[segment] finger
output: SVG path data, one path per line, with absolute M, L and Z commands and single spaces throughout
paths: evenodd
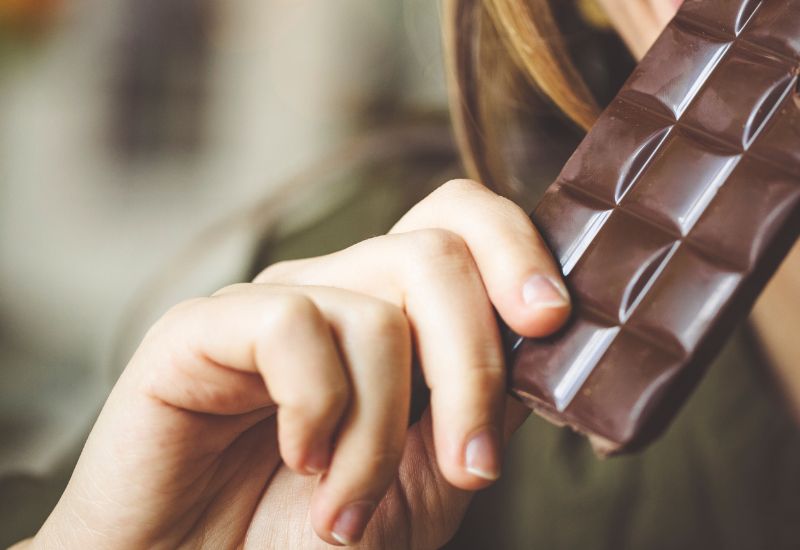
M 158 397 L 174 406 L 197 412 L 216 414 L 241 414 L 257 406 L 278 405 L 279 443 L 282 457 L 289 466 L 301 473 L 318 473 L 325 470 L 330 460 L 332 438 L 348 403 L 349 384 L 332 331 L 321 311 L 308 296 L 280 288 L 250 285 L 236 285 L 223 290 L 212 298 L 195 300 L 175 309 L 156 325 L 154 338 L 160 338 L 172 351 L 170 364 L 154 373 L 149 385 Z M 263 380 L 253 380 L 252 373 L 258 373 Z
M 441 473 L 436 460 L 431 410 L 427 409 L 418 422 L 409 430 L 405 452 L 398 474 L 398 485 L 403 487 L 402 494 L 406 509 L 411 513 L 410 524 L 415 525 L 427 525 L 427 529 L 416 529 L 412 531 L 412 538 L 406 546 L 410 548 L 439 548 L 452 538 L 462 521 L 473 493 L 454 488 Z M 504 444 L 508 442 L 514 432 L 530 414 L 530 410 L 512 397 L 507 397 L 504 424 Z M 381 539 L 372 537 L 378 532 L 371 526 L 366 535 L 376 541 Z M 385 504 L 391 506 L 391 501 Z
M 396 235 L 398 252 L 390 255 L 401 258 L 414 258 L 400 273 L 405 291 L 404 306 L 412 323 L 422 370 L 431 393 L 430 398 L 439 466 L 447 479 L 456 486 L 465 489 L 479 489 L 500 476 L 500 453 L 506 376 L 500 337 L 493 311 L 474 261 L 464 241 L 454 233 L 442 230 L 426 230 Z
M 351 389 L 348 411 L 338 431 L 332 460 L 313 500 L 312 520 L 318 534 L 330 542 L 349 544 L 359 539 L 372 513 L 396 474 L 402 453 L 407 425 L 410 394 L 411 338 L 407 319 L 401 309 L 384 301 L 342 289 L 311 287 L 287 288 L 244 285 L 244 290 L 236 290 L 253 300 L 265 292 L 280 290 L 291 293 L 300 293 L 312 300 L 330 326 L 348 371 Z M 282 416 L 283 406 L 279 400 L 279 435 L 284 434 L 286 418 Z M 275 384 L 272 377 L 267 380 L 271 390 Z M 297 392 L 296 388 L 288 387 L 287 392 Z M 313 395 L 305 406 L 312 404 Z M 282 455 L 285 442 L 281 440 Z
M 315 261 L 301 269 L 282 269 L 281 277 L 295 284 L 318 284 L 322 281 L 347 288 L 347 285 L 391 302 L 405 310 L 411 326 L 421 367 L 430 389 L 439 464 L 447 479 L 456 486 L 466 489 L 482 488 L 498 477 L 500 468 L 500 442 L 506 378 L 500 338 L 493 311 L 474 261 L 463 239 L 449 231 L 434 229 L 386 236 L 366 241 L 339 253 Z M 277 278 L 278 272 L 273 270 L 267 275 Z
M 569 305 L 553 261 L 526 215 L 516 206 L 472 182 L 451 182 L 423 201 L 398 223 L 394 230 L 402 234 L 373 239 L 326 257 L 272 266 L 256 280 L 275 280 L 295 284 L 323 284 L 354 289 L 388 300 L 405 308 L 412 323 L 422 365 L 431 393 L 438 461 L 445 475 L 456 487 L 475 489 L 499 474 L 498 426 L 503 407 L 504 374 L 497 330 L 486 292 L 505 320 L 521 335 L 538 336 L 556 329 L 569 315 Z M 414 228 L 432 226 L 448 229 L 411 232 Z
M 569 317 L 570 301 L 559 270 L 546 246 L 527 215 L 515 203 L 497 195 L 478 183 L 467 180 L 455 180 L 442 186 L 408 212 L 392 229 L 392 233 L 406 232 L 425 228 L 441 228 L 458 234 L 466 243 L 476 263 L 490 299 L 505 322 L 520 335 L 532 337 L 545 336 L 557 330 Z
M 317 533 L 329 542 L 348 545 L 359 541 L 372 514 L 396 475 L 403 449 L 408 422 L 411 376 L 411 340 L 408 322 L 401 309 L 383 301 L 343 291 L 315 292 L 315 300 L 320 304 L 334 329 L 350 372 L 352 395 L 349 410 L 340 430 L 330 468 L 319 484 L 312 501 L 312 522 Z
M 455 180 L 442 186 L 407 213 L 392 229 L 393 234 L 429 228 L 439 228 L 456 233 L 463 239 L 474 259 L 490 299 L 505 322 L 520 335 L 531 337 L 546 336 L 559 328 L 568 318 L 570 311 L 570 301 L 559 270 L 549 251 L 527 215 L 512 202 L 491 192 L 480 184 L 466 180 Z M 306 279 L 316 281 L 320 272 L 327 277 L 329 270 L 319 270 L 320 265 L 335 264 L 348 255 L 340 252 L 319 258 L 286 262 L 270 266 L 256 278 L 256 282 L 271 282 L 294 281 Z M 332 267 L 333 279 L 326 278 L 327 284 L 348 288 L 355 287 L 372 289 L 375 285 L 357 272 Z M 357 248 L 370 242 L 366 241 L 353 248 Z M 385 291 L 375 288 L 380 293 Z

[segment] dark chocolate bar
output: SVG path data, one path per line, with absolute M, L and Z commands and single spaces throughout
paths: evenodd
M 597 451 L 605 455 L 639 448 L 663 431 L 733 328 L 747 314 L 756 297 L 800 234 L 800 0 L 688 0 L 596 123 L 531 216 L 560 263 L 575 304 L 572 320 L 556 336 L 541 340 L 515 338 L 511 367 L 511 391 L 543 416 L 589 435 Z

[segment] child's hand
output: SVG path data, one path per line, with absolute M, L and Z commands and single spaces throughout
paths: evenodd
M 553 260 L 523 210 L 472 182 L 456 181 L 446 184 L 410 211 L 387 236 L 376 237 L 329 256 L 278 264 L 264 271 L 253 284 L 236 285 L 174 307 L 151 329 L 112 392 L 89 439 L 68 488 L 33 544 L 67 548 L 172 548 L 177 546 L 303 548 L 325 545 L 312 531 L 328 544 L 361 542 L 368 548 L 435 548 L 452 537 L 467 507 L 470 491 L 484 487 L 499 475 L 503 443 L 527 414 L 519 404 L 506 398 L 503 354 L 493 307 L 517 333 L 541 337 L 557 329 L 569 315 L 569 302 Z M 408 426 L 412 356 L 417 358 L 431 391 L 431 405 L 418 423 Z

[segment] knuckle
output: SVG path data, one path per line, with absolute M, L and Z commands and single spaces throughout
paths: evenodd
M 153 324 L 148 332 L 148 336 L 169 331 L 175 326 L 179 326 L 187 321 L 198 307 L 206 304 L 209 298 L 190 298 L 182 301 L 172 306 Z
M 380 339 L 402 337 L 409 332 L 408 321 L 401 309 L 391 304 L 376 300 L 367 302 L 357 308 L 358 321 L 368 328 L 373 335 Z
M 199 306 L 208 302 L 208 298 L 204 297 L 198 297 L 196 298 L 191 298 L 183 300 L 174 305 L 168 309 L 164 316 L 182 316 L 191 310 L 195 309 Z
M 212 294 L 212 297 L 215 297 L 232 294 L 241 293 L 248 290 L 252 286 L 248 283 L 236 283 L 234 284 L 228 285 L 218 290 Z
M 466 243 L 459 235 L 450 231 L 441 229 L 426 229 L 415 232 L 411 242 L 411 256 L 415 259 L 405 264 L 409 279 L 423 285 L 435 280 L 453 277 L 458 279 L 475 275 L 477 268 Z
M 427 262 L 431 260 L 462 260 L 470 257 L 469 251 L 466 242 L 457 234 L 451 231 L 443 229 L 425 229 L 418 231 L 414 234 L 413 245 L 417 255 Z
M 297 294 L 288 294 L 277 296 L 270 302 L 265 320 L 266 328 L 273 329 L 280 327 L 284 327 L 290 330 L 302 323 L 316 322 L 321 318 L 321 314 L 312 300 L 305 296 Z
M 186 338 L 185 329 L 196 321 L 197 311 L 208 303 L 209 298 L 195 298 L 182 301 L 168 309 L 148 330 L 128 366 L 138 372 L 138 386 L 145 395 L 171 396 L 165 400 L 172 402 L 180 402 L 190 391 L 204 385 L 194 376 L 195 361 L 186 361 L 187 353 L 191 353 L 190 349 L 184 345 Z
M 502 210 L 505 215 L 510 216 L 515 219 L 522 219 L 529 223 L 529 217 L 520 206 L 508 198 L 500 195 L 495 195 L 493 198 L 498 208 Z
M 529 233 L 536 232 L 529 215 L 518 205 L 508 198 L 496 194 L 493 198 L 495 206 L 494 208 L 498 218 L 510 228 L 520 233 Z
M 283 281 L 286 277 L 287 273 L 291 270 L 295 263 L 295 261 L 288 260 L 276 262 L 270 265 L 264 269 L 254 278 L 253 282 L 258 284 L 269 283 L 277 283 Z
M 472 193 L 476 191 L 484 192 L 487 190 L 485 186 L 473 180 L 464 178 L 458 178 L 447 181 L 438 188 L 436 192 L 442 194 L 450 195 L 454 194 L 459 195 L 467 193 Z
M 454 179 L 444 183 L 432 192 L 409 211 L 394 228 L 394 232 L 405 232 L 423 227 L 422 223 L 427 223 L 440 217 L 442 208 L 451 211 L 461 203 L 480 194 L 495 195 L 480 183 L 466 179 Z

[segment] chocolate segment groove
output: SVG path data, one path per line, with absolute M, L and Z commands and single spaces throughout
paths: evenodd
M 511 391 L 541 415 L 589 435 L 598 452 L 608 454 L 637 449 L 659 434 L 668 424 L 736 323 L 745 317 L 758 294 L 800 234 L 800 83 L 800 0 L 687 0 L 578 148 L 531 216 L 560 263 L 575 303 L 574 314 L 568 325 L 553 337 L 538 340 L 515 338 L 511 358 Z

